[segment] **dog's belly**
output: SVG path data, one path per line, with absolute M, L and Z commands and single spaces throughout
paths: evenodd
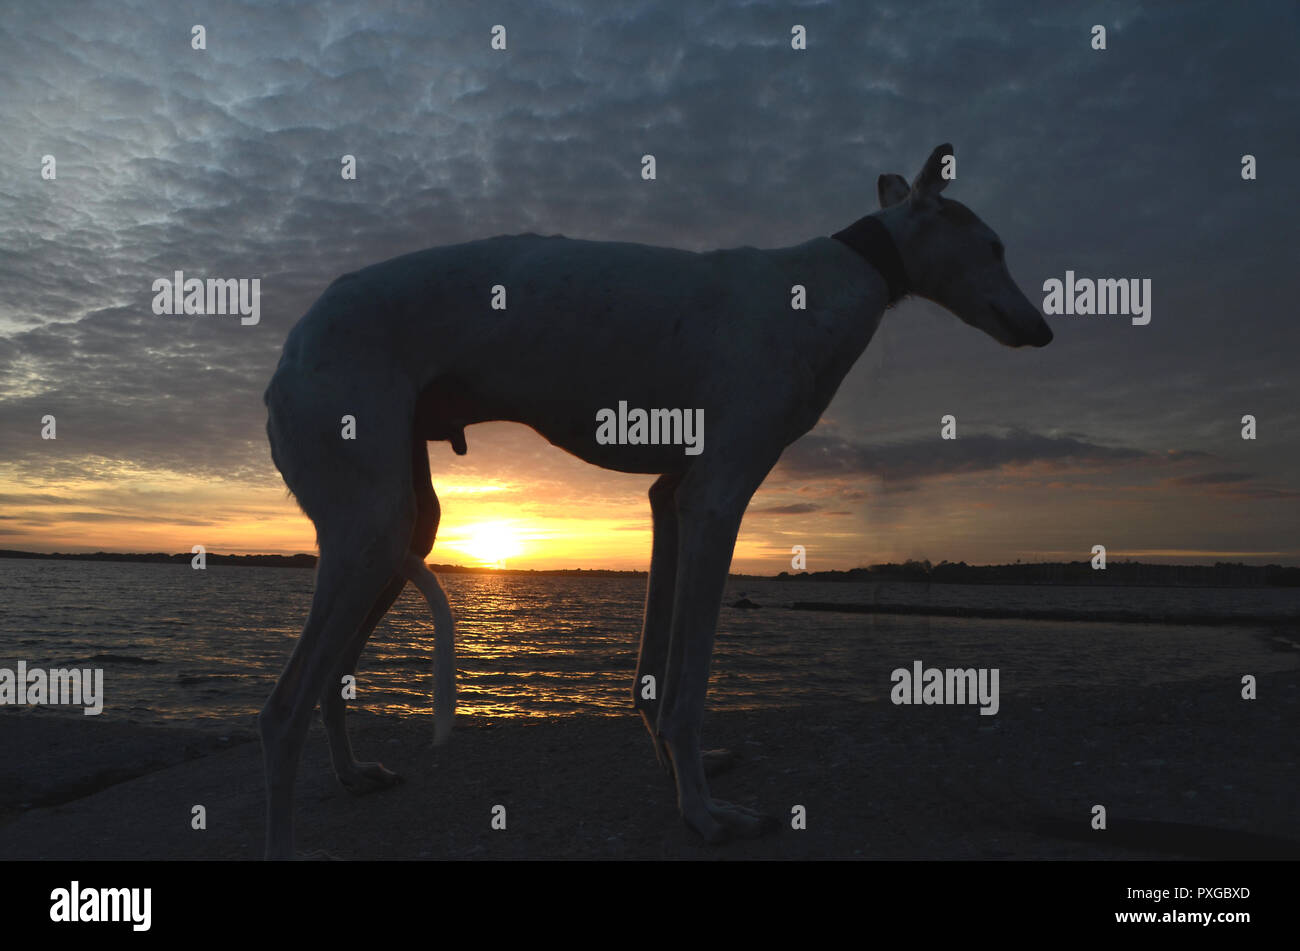
M 698 455 L 687 454 L 687 446 L 680 444 L 663 444 L 597 443 L 592 435 L 597 425 L 593 422 L 591 428 L 578 432 L 549 426 L 550 432 L 534 426 L 536 430 L 552 444 L 589 463 L 605 469 L 633 473 L 659 474 L 683 472 Z
M 465 427 L 488 421 L 509 421 L 529 426 L 554 445 L 591 464 L 611 470 L 652 474 L 682 471 L 704 451 L 710 415 L 706 407 L 694 406 L 668 406 L 652 400 L 636 402 L 636 387 L 624 387 L 633 400 L 595 399 L 566 392 L 561 385 L 525 398 L 512 399 L 510 393 L 470 383 L 452 374 L 436 379 L 418 394 L 414 424 L 416 436 L 431 441 L 448 440 L 458 453 L 465 451 Z

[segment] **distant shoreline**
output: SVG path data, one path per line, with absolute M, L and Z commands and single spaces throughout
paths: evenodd
M 96 552 L 92 553 L 42 553 L 0 549 L 0 558 L 47 560 L 69 560 L 150 563 L 189 564 L 195 555 L 189 554 Z M 520 569 L 430 564 L 433 570 L 444 573 L 548 575 L 578 575 L 594 577 L 614 576 L 621 577 L 646 577 L 645 571 L 602 569 Z M 206 552 L 205 563 L 219 565 L 237 565 L 261 567 L 314 568 L 317 560 L 315 554 L 301 553 L 291 555 L 269 554 L 225 554 Z
M 914 583 L 985 585 L 1113 586 L 1266 588 L 1300 586 L 1300 567 L 1219 562 L 1213 565 L 1173 565 L 1111 560 L 1105 571 L 1094 571 L 1088 561 L 1001 565 L 973 565 L 945 562 L 932 566 L 928 561 L 884 564 L 845 570 L 791 573 L 783 571 L 775 575 L 731 574 L 731 578 L 758 578 L 791 582 Z M 435 573 L 454 574 L 646 578 L 646 571 L 578 568 L 529 569 L 430 564 Z M 0 558 L 43 560 L 62 560 L 188 564 L 193 554 L 91 552 L 87 553 L 47 553 L 0 549 Z M 208 552 L 205 557 L 208 564 L 262 567 L 315 568 L 315 554 L 224 554 Z

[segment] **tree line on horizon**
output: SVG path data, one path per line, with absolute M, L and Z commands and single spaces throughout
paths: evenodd
M 798 581 L 891 582 L 895 581 L 960 584 L 1022 584 L 1244 587 L 1267 586 L 1300 586 L 1300 567 L 1271 564 L 1259 566 L 1235 562 L 1217 562 L 1211 565 L 1154 564 L 1135 561 L 1108 561 L 1105 569 L 1094 569 L 1089 561 L 970 565 L 965 562 L 942 561 L 935 566 L 928 560 L 908 560 L 902 563 L 884 563 L 841 571 L 800 572 L 796 575 L 784 570 L 777 577 L 782 580 Z
M 737 575 L 741 577 L 774 577 L 781 581 L 856 582 L 908 582 L 962 584 L 1125 585 L 1235 587 L 1300 586 L 1300 567 L 1271 564 L 1259 566 L 1235 562 L 1217 562 L 1211 565 L 1154 564 L 1135 561 L 1109 561 L 1105 570 L 1094 570 L 1089 561 L 972 565 L 944 560 L 933 566 L 929 560 L 908 560 L 902 563 L 883 563 L 842 570 L 791 573 L 785 570 L 774 576 Z M 0 558 L 189 564 L 194 555 L 187 553 L 43 553 L 0 549 Z M 431 566 L 435 572 L 552 575 L 577 575 L 587 577 L 645 577 L 644 570 L 586 569 L 505 569 L 440 564 Z M 206 558 L 209 564 L 278 567 L 314 568 L 318 556 L 311 554 L 222 554 L 208 552 Z

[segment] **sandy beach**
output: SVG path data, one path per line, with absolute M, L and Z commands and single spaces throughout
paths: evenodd
M 344 859 L 1120 859 L 1300 857 L 1296 790 L 1300 782 L 1300 672 L 1261 675 L 1257 701 L 1240 700 L 1238 685 L 1224 679 L 1163 685 L 1142 691 L 1060 690 L 1048 695 L 1005 696 L 998 716 L 981 718 L 974 707 L 911 707 L 877 703 L 715 714 L 705 718 L 705 744 L 736 751 L 738 764 L 713 780 L 714 793 L 787 818 L 780 833 L 709 848 L 681 826 L 671 783 L 658 767 L 637 716 L 499 719 L 461 717 L 449 746 L 434 750 L 429 719 L 352 714 L 352 740 L 360 758 L 381 760 L 407 782 L 361 798 L 345 793 L 330 770 L 323 731 L 314 723 L 298 777 L 298 846 Z M 224 729 L 149 728 L 39 710 L 7 710 L 0 717 L 0 743 L 9 754 L 0 768 L 0 859 L 252 859 L 260 856 L 263 827 L 262 764 L 253 720 Z M 1089 825 L 1092 805 L 1106 805 L 1109 829 L 1094 832 Z M 807 830 L 791 830 L 788 819 L 795 804 L 807 807 Z M 490 828 L 492 806 L 506 806 L 506 830 Z M 207 829 L 191 829 L 191 808 L 206 806 Z

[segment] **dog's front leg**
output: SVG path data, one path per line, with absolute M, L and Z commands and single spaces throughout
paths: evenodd
M 671 774 L 671 765 L 658 730 L 658 718 L 665 677 L 671 627 L 678 547 L 677 518 L 675 502 L 675 491 L 681 476 L 674 474 L 667 474 L 658 478 L 649 491 L 652 514 L 653 540 L 642 633 L 636 673 L 633 684 L 633 702 L 651 735 L 659 763 Z
M 700 737 L 715 631 L 735 541 L 749 497 L 766 472 L 766 467 L 751 480 L 725 478 L 722 473 L 693 470 L 677 490 L 678 557 L 668 662 L 658 728 L 665 743 L 674 769 L 680 810 L 686 825 L 713 844 L 737 835 L 753 836 L 775 829 L 775 820 L 745 808 L 713 799 L 709 794 L 700 744 Z

